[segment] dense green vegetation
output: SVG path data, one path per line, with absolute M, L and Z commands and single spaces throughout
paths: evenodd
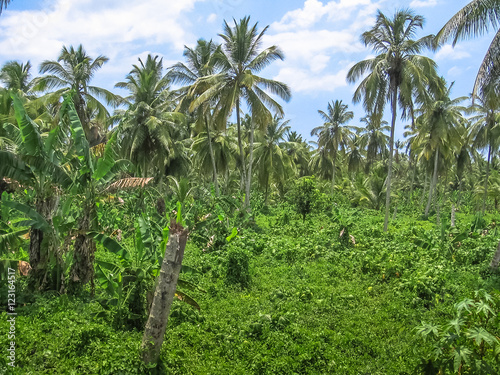
M 220 44 L 200 39 L 195 47 L 185 47 L 185 60 L 165 70 L 158 55 L 139 61 L 116 87 L 130 91 L 126 98 L 92 85 L 93 76 L 108 60 L 107 56 L 89 57 L 82 46 L 63 48 L 57 60 L 46 60 L 39 69 L 42 76 L 31 79 L 31 63 L 8 62 L 0 71 L 0 216 L 0 266 L 1 330 L 15 335 L 15 369 L 6 354 L 0 357 L 0 369 L 16 374 L 300 374 L 304 373 L 373 374 L 495 374 L 500 372 L 500 287 L 498 235 L 500 184 L 498 95 L 495 64 L 489 65 L 489 79 L 479 76 L 473 98 L 451 98 L 451 86 L 438 74 L 436 62 L 418 54 L 450 37 L 463 38 L 485 27 L 481 16 L 493 17 L 490 5 L 472 1 L 475 12 L 461 13 L 437 35 L 413 39 L 423 26 L 423 18 L 408 10 L 397 11 L 392 19 L 378 12 L 376 24 L 362 35 L 362 40 L 376 55 L 353 66 L 347 78 L 358 85 L 353 99 L 368 111 L 358 126 L 350 125 L 354 115 L 342 100 L 334 100 L 319 112 L 325 123 L 310 132 L 318 138 L 314 148 L 292 129 L 278 100 L 291 98 L 287 84 L 263 77 L 264 67 L 285 57 L 278 46 L 262 47 L 263 31 L 247 17 L 224 25 Z M 189 230 L 189 238 L 158 364 L 147 365 L 141 360 L 140 346 L 168 240 L 168 227 L 173 221 Z M 408 122 L 404 140 L 394 140 L 398 115 Z M 0 346 L 10 348 L 14 338 L 1 334 Z M 391 125 L 381 119 L 388 103 L 392 114 Z M 16 313 L 15 326 L 9 319 Z

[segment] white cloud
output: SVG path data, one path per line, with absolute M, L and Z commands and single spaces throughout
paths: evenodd
M 336 89 L 347 86 L 346 77 L 348 69 L 344 67 L 336 72 L 317 74 L 311 74 L 310 70 L 293 67 L 287 67 L 280 70 L 279 74 L 275 77 L 273 79 L 283 82 L 286 82 L 290 87 L 293 92 L 303 92 L 312 94 L 316 94 L 321 91 L 326 92 L 334 92 Z
M 428 7 L 432 7 L 437 5 L 437 0 L 413 0 L 410 4 L 410 8 L 417 8 Z
M 468 52 L 464 50 L 462 46 L 457 46 L 453 47 L 452 45 L 448 44 L 446 44 L 436 53 L 434 58 L 437 60 L 458 60 L 470 57 L 471 56 Z
M 148 45 L 165 44 L 180 52 L 184 45 L 196 39 L 189 33 L 190 23 L 186 13 L 190 12 L 198 0 L 151 0 L 146 2 L 122 1 L 113 0 L 107 1 L 88 0 L 75 2 L 68 0 L 56 0 L 53 8 L 35 11 L 14 11 L 3 13 L 0 25 L 0 59 L 29 59 L 36 61 L 55 58 L 63 45 L 77 45 L 81 43 L 89 49 L 88 53 L 92 56 L 105 52 L 108 57 L 126 55 L 131 49 L 143 48 Z
M 211 13 L 207 18 L 207 22 L 209 23 L 213 23 L 214 22 L 217 20 L 217 14 L 215 13 Z

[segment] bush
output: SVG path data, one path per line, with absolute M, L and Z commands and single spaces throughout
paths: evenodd
M 238 285 L 242 288 L 248 288 L 250 283 L 249 262 L 249 257 L 248 253 L 244 250 L 237 248 L 231 247 L 227 254 L 226 279 L 226 283 L 230 285 Z

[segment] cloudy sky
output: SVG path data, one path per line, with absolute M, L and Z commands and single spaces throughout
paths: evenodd
M 318 110 L 326 110 L 329 101 L 343 100 L 356 115 L 350 125 L 357 125 L 365 113 L 361 105 L 351 103 L 355 86 L 346 82 L 346 73 L 354 63 L 371 55 L 372 51 L 362 45 L 359 36 L 372 26 L 378 9 L 390 17 L 397 9 L 409 7 L 426 18 L 427 22 L 420 36 L 437 32 L 451 16 L 469 2 L 465 0 L 322 0 L 150 0 L 141 2 L 128 0 L 14 0 L 0 17 L 0 66 L 9 60 L 30 61 L 34 67 L 33 74 L 37 75 L 39 63 L 45 60 L 55 60 L 63 46 L 82 44 L 90 56 L 105 55 L 111 59 L 96 75 L 92 84 L 110 89 L 121 94 L 127 94 L 113 88 L 115 83 L 123 80 L 139 57 L 144 58 L 149 53 L 162 56 L 165 68 L 183 59 L 183 46 L 194 46 L 198 38 L 211 39 L 220 42 L 218 35 L 222 30 L 223 21 L 233 22 L 247 15 L 262 28 L 270 25 L 265 35 L 264 46 L 279 45 L 285 54 L 285 60 L 275 63 L 260 74 L 286 83 L 291 87 L 293 96 L 290 102 L 283 104 L 287 119 L 291 120 L 291 127 L 310 139 L 310 130 L 322 123 Z M 438 62 L 440 73 L 450 82 L 455 81 L 452 97 L 468 95 L 471 91 L 477 70 L 493 34 L 459 44 L 454 48 L 447 45 L 435 54 L 426 53 Z M 404 123 L 399 121 L 396 138 L 402 138 Z M 388 110 L 385 119 L 390 120 Z

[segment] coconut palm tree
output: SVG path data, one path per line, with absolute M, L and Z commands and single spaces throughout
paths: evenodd
M 237 22 L 235 19 L 233 28 L 225 20 L 223 33 L 218 35 L 224 40 L 216 63 L 221 67 L 221 72 L 198 79 L 194 88 L 198 86 L 209 87 L 192 103 L 191 108 L 196 108 L 204 102 L 215 99 L 217 103 L 214 110 L 216 124 L 225 123 L 231 113 L 235 109 L 238 134 L 238 143 L 242 175 L 246 178 L 245 185 L 245 207 L 249 206 L 253 151 L 253 125 L 257 124 L 262 128 L 272 121 L 272 111 L 281 117 L 285 116 L 282 108 L 266 91 L 278 96 L 287 101 L 291 98 L 290 90 L 286 84 L 256 75 L 275 60 L 284 58 L 282 51 L 276 45 L 260 50 L 264 35 L 267 30 L 268 26 L 259 33 L 257 28 L 258 24 L 250 25 L 250 17 L 246 17 Z M 245 167 L 240 115 L 242 100 L 247 106 L 253 120 L 250 137 L 248 171 Z
M 292 170 L 292 160 L 286 151 L 288 146 L 284 138 L 290 127 L 288 124 L 289 120 L 284 121 L 275 115 L 272 122 L 267 126 L 266 131 L 258 139 L 255 150 L 255 164 L 258 171 L 258 178 L 260 185 L 265 187 L 265 202 L 267 202 L 270 179 L 279 182 L 284 181 L 288 172 Z
M 433 176 L 431 182 L 427 205 L 425 209 L 425 216 L 428 216 L 432 200 L 433 193 L 437 185 L 439 158 L 440 154 L 444 157 L 453 156 L 455 152 L 460 146 L 460 135 L 457 130 L 463 121 L 463 117 L 462 113 L 466 111 L 465 107 L 458 105 L 468 98 L 462 97 L 451 99 L 449 95 L 453 84 L 451 84 L 445 91 L 440 90 L 418 111 L 422 113 L 422 126 L 419 130 L 418 140 L 421 144 L 425 144 L 420 156 L 424 156 L 428 161 L 433 153 L 434 156 Z M 442 85 L 446 87 L 445 78 L 441 78 Z
M 144 63 L 139 57 L 139 64 L 134 66 L 126 77 L 126 81 L 117 83 L 115 87 L 129 89 L 130 95 L 125 99 L 130 106 L 123 115 L 118 129 L 123 151 L 126 157 L 136 165 L 138 172 L 142 177 L 146 177 L 155 171 L 162 177 L 165 173 L 165 167 L 169 161 L 177 156 L 177 149 L 173 134 L 176 123 L 183 121 L 183 116 L 179 113 L 173 113 L 175 106 L 168 76 L 163 73 L 163 61 L 158 57 L 149 55 Z
M 413 39 L 418 29 L 423 27 L 424 18 L 415 14 L 409 10 L 398 10 L 391 20 L 378 10 L 375 26 L 362 34 L 361 41 L 367 46 L 371 46 L 377 54 L 374 58 L 370 58 L 357 63 L 349 71 L 347 77 L 348 81 L 353 83 L 362 78 L 361 82 L 355 92 L 353 100 L 357 103 L 363 99 L 364 108 L 370 113 L 383 113 L 386 102 L 390 102 L 392 115 L 390 139 L 389 144 L 389 157 L 386 196 L 386 208 L 384 224 L 384 230 L 387 231 L 389 217 L 395 124 L 397 116 L 398 100 L 403 107 L 407 108 L 411 98 L 416 89 L 420 90 L 424 89 L 430 77 L 435 77 L 436 63 L 429 58 L 417 54 L 431 45 L 432 36 L 426 36 L 417 40 Z
M 381 119 L 380 115 L 370 114 L 360 119 L 361 122 L 366 124 L 364 128 L 359 128 L 360 136 L 360 147 L 366 149 L 367 170 L 378 157 L 382 158 L 388 152 L 387 145 L 389 141 L 389 136 L 385 133 L 390 130 L 387 121 Z
M 199 39 L 195 48 L 184 47 L 184 56 L 186 59 L 186 64 L 179 62 L 170 67 L 168 74 L 173 83 L 178 83 L 188 85 L 179 89 L 182 98 L 179 108 L 183 108 L 208 88 L 198 85 L 192 86 L 199 78 L 211 75 L 216 72 L 216 55 L 220 53 L 220 47 L 210 40 L 208 42 L 203 39 Z M 212 144 L 213 140 L 210 133 L 210 129 L 213 125 L 212 106 L 208 100 L 196 109 L 196 127 L 205 129 L 203 131 L 207 140 L 212 172 L 216 195 L 219 196 L 219 189 L 217 169 L 217 164 Z
M 31 74 L 30 71 L 32 67 L 31 63 L 29 61 L 25 64 L 14 61 L 9 61 L 3 65 L 0 71 L 0 81 L 4 83 L 6 89 L 20 91 L 25 94 L 30 92 L 33 87 L 34 82 L 31 78 Z
M 304 141 L 302 136 L 295 131 L 288 131 L 287 136 L 287 141 L 285 145 L 287 152 L 291 159 L 294 165 L 297 170 L 299 177 L 310 175 L 308 166 L 311 156 L 311 148 L 308 143 Z
M 474 85 L 473 92 L 474 96 L 478 95 L 483 90 L 497 82 L 500 75 L 500 12 L 499 8 L 500 4 L 498 0 L 472 0 L 452 17 L 443 27 L 436 36 L 435 42 L 438 47 L 451 39 L 454 47 L 459 40 L 465 40 L 479 36 L 489 31 L 490 27 L 496 28 L 496 33 L 479 68 Z
M 91 86 L 90 83 L 95 74 L 109 59 L 105 56 L 101 55 L 94 59 L 87 54 L 82 45 L 79 45 L 76 49 L 71 45 L 68 49 L 65 45 L 56 61 L 48 60 L 41 63 L 40 68 L 40 74 L 50 73 L 48 75 L 38 78 L 33 89 L 39 91 L 45 91 L 55 89 L 60 89 L 53 93 L 49 94 L 48 99 L 52 99 L 57 102 L 62 95 L 71 91 L 73 94 L 73 101 L 87 138 L 91 146 L 95 145 L 100 138 L 97 127 L 93 126 L 92 121 L 91 114 L 94 110 L 98 112 L 96 119 L 100 122 L 104 122 L 109 115 L 107 108 L 98 100 L 103 98 L 107 105 L 115 106 L 121 103 L 121 98 L 107 90 L 96 86 Z
M 474 140 L 473 145 L 480 149 L 484 149 L 487 147 L 488 151 L 486 163 L 486 175 L 483 190 L 484 191 L 482 207 L 482 214 L 485 214 L 486 203 L 488 192 L 488 183 L 492 153 L 499 146 L 500 129 L 498 119 L 497 109 L 500 104 L 500 97 L 495 90 L 481 91 L 482 95 L 474 99 L 474 103 L 469 110 L 477 114 L 471 118 L 472 126 L 471 130 Z
M 323 125 L 315 128 L 311 131 L 311 135 L 318 135 L 318 146 L 328 152 L 332 161 L 332 175 L 331 173 L 332 195 L 334 191 L 335 179 L 336 161 L 338 150 L 340 149 L 344 150 L 350 142 L 352 134 L 351 127 L 343 126 L 345 124 L 353 118 L 353 112 L 347 110 L 348 106 L 341 101 L 337 100 L 328 104 L 327 112 L 320 110 L 317 111 L 325 121 Z

